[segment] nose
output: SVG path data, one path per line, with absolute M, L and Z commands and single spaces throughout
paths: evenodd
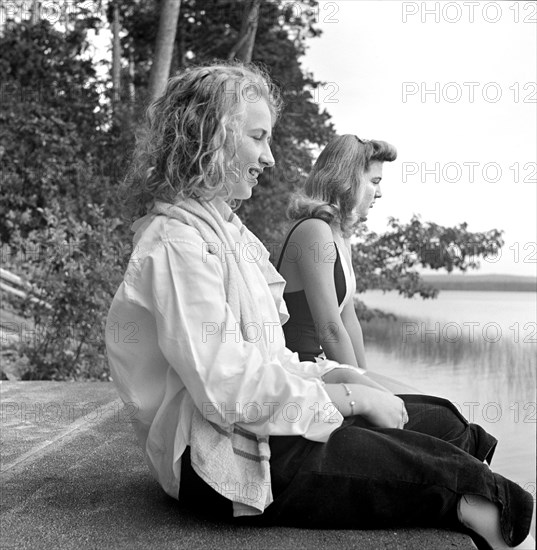
M 267 141 L 260 156 L 260 162 L 264 167 L 269 168 L 274 166 L 275 165 L 275 161 L 271 151 L 270 145 Z
M 375 195 L 375 199 L 383 197 L 382 196 L 382 194 L 381 189 L 379 184 L 376 189 Z

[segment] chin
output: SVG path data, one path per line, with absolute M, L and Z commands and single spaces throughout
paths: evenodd
M 249 190 L 243 190 L 242 192 L 234 193 L 232 197 L 230 197 L 234 200 L 245 200 L 251 198 L 252 194 L 252 189 L 247 189 Z

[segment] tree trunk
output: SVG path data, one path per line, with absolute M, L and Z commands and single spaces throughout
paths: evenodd
M 177 48 L 177 52 L 178 68 L 182 68 L 186 66 L 186 49 L 185 38 L 184 25 L 180 25 L 178 29 L 179 34 L 179 38 Z
M 261 0 L 250 0 L 248 9 L 245 9 L 238 41 L 231 50 L 228 57 L 229 60 L 236 58 L 246 63 L 251 62 L 252 58 L 259 18 L 259 11 L 261 3 Z
M 32 2 L 31 15 L 31 24 L 35 25 L 35 24 L 39 23 L 41 7 L 40 4 L 40 0 L 33 0 Z
M 132 105 L 134 105 L 136 101 L 136 93 L 134 81 L 135 77 L 135 65 L 133 55 L 131 51 L 129 54 L 129 82 L 128 86 L 129 94 L 129 99 Z
M 156 41 L 154 59 L 151 69 L 148 89 L 149 97 L 151 101 L 155 99 L 162 94 L 165 88 L 169 75 L 174 45 L 181 0 L 162 0 L 162 4 L 158 31 Z
M 69 30 L 69 20 L 70 14 L 68 8 L 68 3 L 64 2 L 61 8 L 61 18 L 63 18 L 64 26 L 64 31 L 67 33 Z
M 112 100 L 114 108 L 120 99 L 121 83 L 120 79 L 121 69 L 121 48 L 119 32 L 120 32 L 119 11 L 117 2 L 114 2 L 113 11 L 113 22 L 112 27 L 113 41 L 113 45 L 112 49 L 113 53 L 112 58 L 112 77 L 113 93 Z

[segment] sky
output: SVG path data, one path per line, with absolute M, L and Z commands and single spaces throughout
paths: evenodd
M 413 214 L 420 214 L 423 220 L 450 226 L 467 221 L 469 231 L 484 231 L 494 228 L 503 229 L 505 244 L 502 253 L 483 262 L 479 274 L 499 273 L 536 276 L 537 270 L 537 83 L 537 10 L 535 2 L 407 2 L 387 0 L 321 0 L 317 14 L 318 24 L 324 35 L 308 40 L 309 48 L 302 60 L 303 68 L 312 71 L 316 79 L 325 83 L 314 98 L 329 112 L 338 134 L 353 133 L 364 139 L 382 139 L 396 146 L 399 158 L 393 163 L 385 163 L 381 200 L 377 200 L 367 226 L 374 231 L 385 231 L 389 215 L 407 222 Z

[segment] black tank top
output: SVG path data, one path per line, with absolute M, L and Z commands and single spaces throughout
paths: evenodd
M 318 330 L 311 313 L 304 290 L 290 292 L 284 292 L 284 297 L 290 317 L 283 327 L 287 348 L 298 353 L 301 361 L 309 360 L 314 361 L 316 356 L 322 354 L 322 349 L 319 343 Z M 341 305 L 346 295 L 346 280 L 337 245 L 333 243 L 336 249 L 336 259 L 334 263 L 334 279 L 338 304 Z M 298 222 L 291 228 L 284 242 L 276 268 L 280 270 L 290 237 L 297 227 L 308 218 L 304 218 Z

